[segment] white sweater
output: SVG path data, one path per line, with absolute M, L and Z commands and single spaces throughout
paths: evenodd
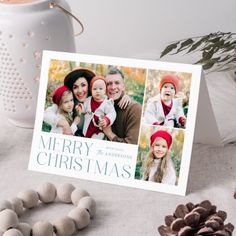
M 44 118 L 43 120 L 47 123 L 51 125 L 51 130 L 50 132 L 63 134 L 63 130 L 62 127 L 57 127 L 57 124 L 59 120 L 64 119 L 66 118 L 61 114 L 59 112 L 58 106 L 55 104 L 53 104 L 53 105 L 47 108 L 44 112 Z M 74 134 L 77 130 L 77 125 L 73 122 L 71 126 L 72 133 Z
M 165 116 L 163 108 L 161 101 L 160 94 L 158 94 L 158 95 L 148 100 L 146 109 L 144 114 L 144 118 L 145 122 L 149 124 L 153 124 L 156 122 L 160 123 L 164 122 L 164 126 L 169 126 L 173 127 L 174 126 L 174 122 L 173 119 L 176 119 L 177 123 L 179 123 L 179 118 L 181 117 L 185 117 L 182 106 L 182 99 L 180 98 L 173 98 L 172 101 L 172 107 L 169 113 Z
M 172 162 L 169 157 L 167 163 L 167 168 L 165 173 L 164 175 L 161 183 L 169 184 L 171 185 L 175 185 L 176 179 L 176 175 L 174 167 Z M 154 178 L 157 172 L 158 166 L 160 162 L 160 159 L 154 159 L 154 162 L 150 170 L 148 181 L 152 181 L 155 182 L 155 180 Z
M 84 102 L 82 108 L 82 113 L 85 113 L 84 119 L 83 134 L 86 135 L 90 122 L 93 122 L 93 118 L 95 114 L 97 117 L 101 117 L 106 116 L 110 121 L 109 127 L 110 126 L 114 123 L 114 122 L 116 118 L 116 113 L 113 102 L 106 97 L 104 100 L 96 110 L 92 113 L 91 110 L 91 102 L 92 98 L 90 95 Z M 96 126 L 95 122 L 94 125 Z

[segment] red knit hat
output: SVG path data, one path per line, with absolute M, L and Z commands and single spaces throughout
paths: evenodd
M 95 76 L 95 78 L 94 76 L 90 82 L 90 90 L 92 90 L 92 87 L 95 81 L 100 80 L 104 81 L 105 85 L 106 83 L 105 78 L 102 76 Z
M 161 79 L 159 85 L 160 92 L 162 88 L 165 83 L 169 83 L 173 84 L 173 85 L 175 88 L 175 93 L 178 93 L 180 84 L 180 81 L 178 76 L 170 74 L 166 74 L 168 75 L 164 75 Z
M 60 101 L 62 96 L 64 92 L 69 90 L 70 91 L 68 87 L 64 85 L 59 87 L 54 91 L 52 99 L 54 103 L 58 105 L 58 106 L 60 105 Z
M 156 138 L 160 137 L 166 140 L 168 148 L 169 149 L 172 143 L 172 138 L 171 133 L 170 135 L 167 131 L 161 130 L 159 130 L 157 131 L 151 135 L 150 140 L 151 147 Z

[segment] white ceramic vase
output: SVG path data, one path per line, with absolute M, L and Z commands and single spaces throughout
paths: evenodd
M 71 18 L 63 11 L 59 8 L 50 8 L 50 3 L 55 3 L 70 11 L 68 4 L 63 0 L 38 0 L 29 3 L 21 4 L 12 4 L 0 3 L 0 110 L 2 114 L 8 118 L 11 122 L 17 126 L 30 128 L 34 126 L 40 74 L 42 50 L 50 50 L 71 52 L 75 52 L 75 48 L 74 33 Z

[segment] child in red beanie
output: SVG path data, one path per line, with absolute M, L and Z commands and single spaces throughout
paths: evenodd
M 146 123 L 154 125 L 161 125 L 173 127 L 181 127 L 185 126 L 186 120 L 183 110 L 182 103 L 182 99 L 175 97 L 179 90 L 179 79 L 176 75 L 168 74 L 162 77 L 159 84 L 160 94 L 148 100 L 147 105 L 144 116 L 144 119 Z
M 106 83 L 104 77 L 100 76 L 95 76 L 90 83 L 90 88 L 92 96 L 88 97 L 83 104 L 79 104 L 77 107 L 77 112 L 85 114 L 84 119 L 83 134 L 85 137 L 99 139 L 104 139 L 105 135 L 102 130 L 104 128 L 112 125 L 115 120 L 116 116 L 116 112 L 112 100 L 107 99 L 106 92 Z
M 72 91 L 70 91 L 68 87 L 63 85 L 59 87 L 54 91 L 52 99 L 54 104 L 50 107 L 47 108 L 44 113 L 46 114 L 48 111 L 56 109 L 52 106 L 57 106 L 58 108 L 56 114 L 54 118 L 55 119 L 59 120 L 60 119 L 65 119 L 69 124 L 71 128 L 72 132 L 73 133 L 68 133 L 68 135 L 74 135 L 74 134 L 77 130 L 77 125 L 79 122 L 79 117 L 77 117 L 73 118 L 73 114 L 74 102 Z M 60 127 L 52 126 L 51 131 L 51 132 L 58 133 L 63 133 L 63 131 L 62 127 Z M 58 122 L 53 120 L 52 124 L 56 124 Z
M 168 156 L 168 152 L 171 146 L 172 142 L 172 138 L 171 134 L 164 130 L 158 130 L 151 135 L 150 140 L 150 150 L 144 164 L 143 173 L 143 180 L 174 185 L 176 182 L 176 174 L 171 160 Z

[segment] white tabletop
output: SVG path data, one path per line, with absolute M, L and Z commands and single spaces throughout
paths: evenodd
M 141 235 L 157 235 L 157 227 L 164 223 L 164 216 L 173 213 L 177 204 L 190 202 L 198 203 L 206 199 L 208 199 L 220 209 L 228 212 L 228 217 L 226 221 L 236 225 L 236 200 L 233 196 L 235 185 L 236 173 L 235 169 L 236 165 L 236 146 L 230 145 L 223 147 L 213 147 L 202 145 L 194 145 L 188 185 L 187 197 L 142 190 L 95 182 L 29 171 L 27 169 L 33 130 L 13 127 L 2 116 L 0 119 L 2 127 L 0 137 L 0 168 L 1 178 L 0 187 L 1 191 L 0 196 L 0 200 L 9 200 L 16 196 L 19 191 L 30 188 L 35 189 L 42 183 L 46 181 L 54 183 L 56 186 L 68 182 L 86 189 L 97 202 L 97 213 L 95 217 L 91 222 L 91 225 L 77 235 Z M 25 213 L 20 219 L 31 224 L 39 220 L 45 219 L 52 221 L 58 217 L 66 215 L 72 207 L 71 205 L 52 204 L 44 207 L 39 207 Z

